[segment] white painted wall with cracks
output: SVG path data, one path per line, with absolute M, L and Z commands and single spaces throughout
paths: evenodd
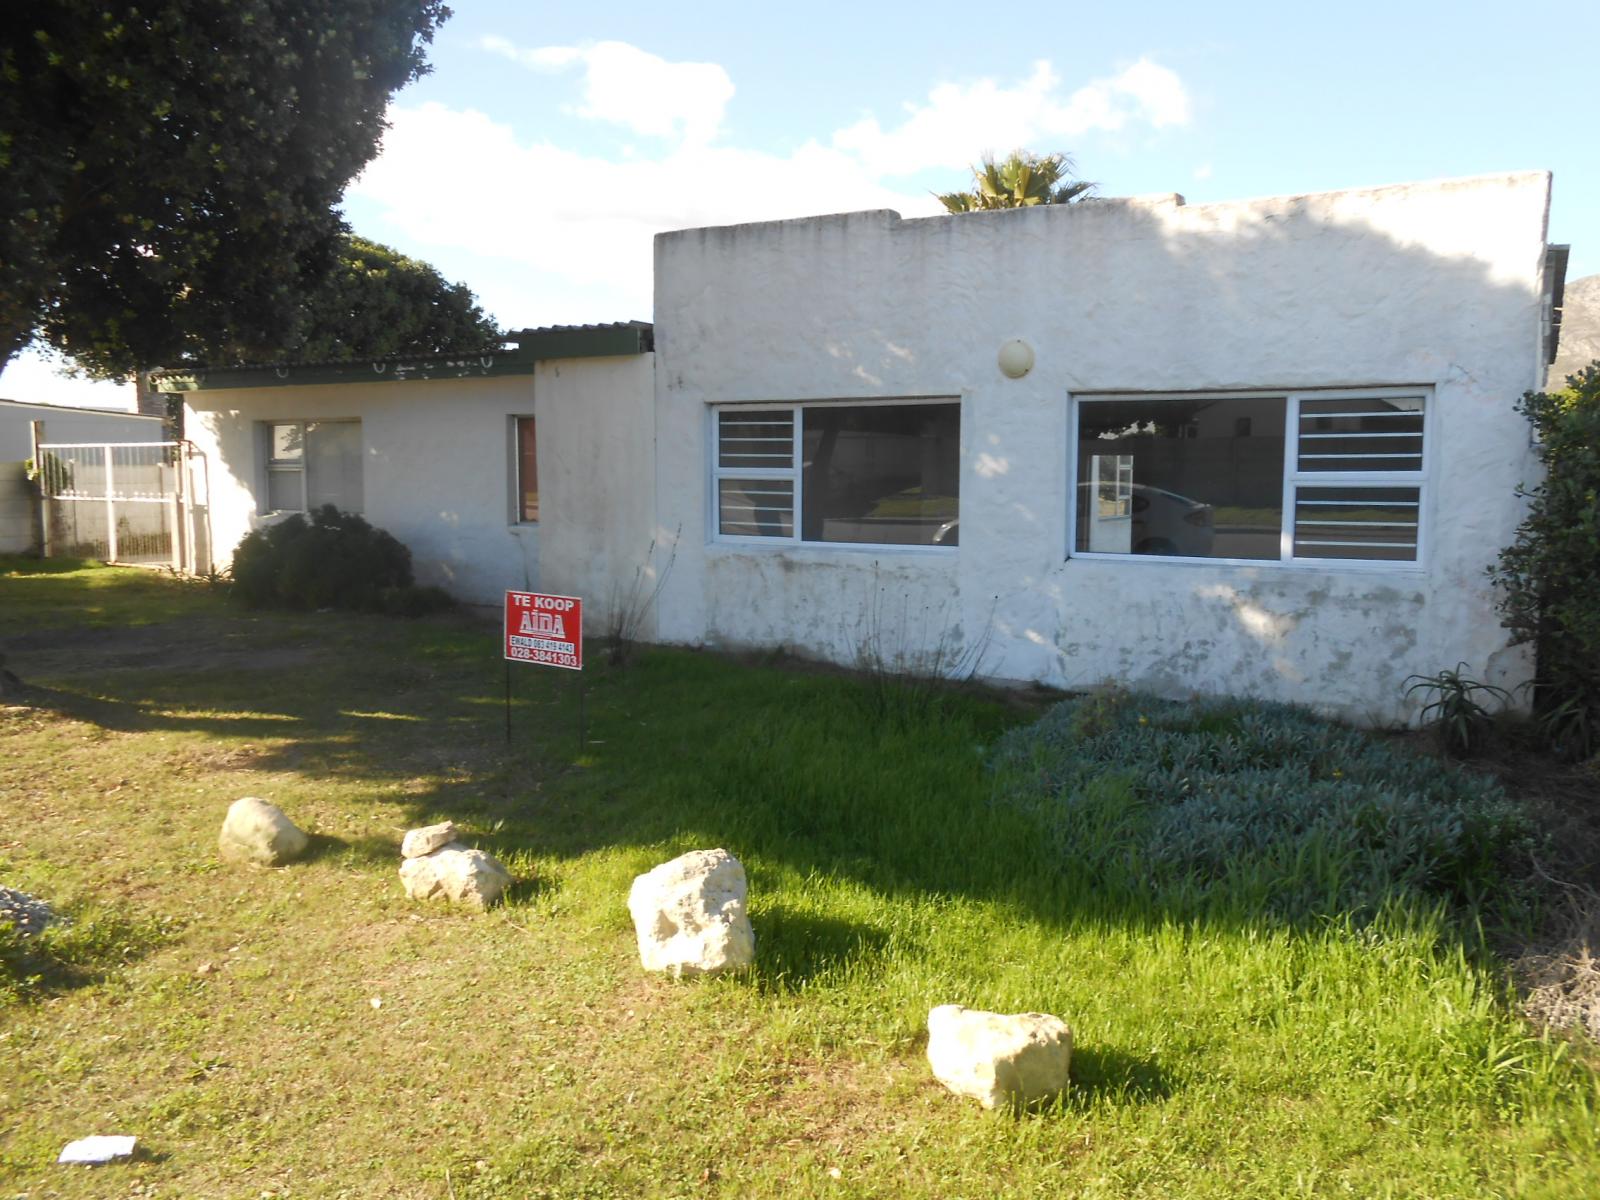
M 1175 195 L 906 221 L 885 210 L 663 234 L 656 239 L 656 536 L 683 530 L 658 612 L 661 639 L 733 647 L 774 645 L 848 664 L 869 641 L 913 659 L 981 649 L 980 674 L 1074 688 L 1111 680 L 1168 694 L 1238 693 L 1299 702 L 1373 724 L 1406 719 L 1403 679 L 1465 662 L 1473 674 L 1507 686 L 1525 680 L 1530 665 L 1499 625 L 1484 570 L 1513 534 L 1520 510 L 1515 491 L 1537 468 L 1515 398 L 1540 382 L 1540 301 L 1550 177 L 1534 172 L 1191 207 Z M 1068 421 L 1074 393 L 1422 385 L 1434 388 L 1427 548 L 1418 566 L 1390 569 L 1091 560 L 1067 557 Z M 961 545 L 956 551 L 726 545 L 711 538 L 708 499 L 708 410 L 716 403 L 870 399 L 957 395 L 962 401 Z M 996 363 L 1001 345 L 1020 337 L 1037 357 L 1023 378 L 1006 378 Z

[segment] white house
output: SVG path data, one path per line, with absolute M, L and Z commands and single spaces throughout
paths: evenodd
M 377 362 L 292 364 L 156 374 L 156 385 L 185 396 L 185 434 L 208 463 L 212 542 L 223 567 L 244 534 L 285 514 L 332 503 L 392 533 L 410 548 L 419 582 L 441 585 L 466 601 L 496 603 L 506 588 L 529 588 L 558 577 L 583 582 L 627 574 L 649 546 L 653 500 L 650 467 L 653 392 L 649 325 L 632 323 L 525 331 L 511 336 L 516 348 L 482 355 L 437 355 Z
M 1458 664 L 1501 685 L 1521 682 L 1530 665 L 1499 625 L 1485 573 L 1518 522 L 1517 488 L 1537 467 L 1515 399 L 1542 380 L 1560 260 L 1545 245 L 1550 176 L 1528 173 L 1191 207 L 1175 195 L 910 220 L 882 211 L 663 234 L 656 239 L 654 353 L 647 326 L 531 331 L 505 363 L 419 382 L 361 363 L 362 383 L 308 378 L 303 368 L 213 373 L 187 382 L 189 435 L 213 454 L 214 543 L 222 547 L 274 513 L 327 499 L 355 506 L 413 547 L 424 576 L 479 601 L 527 584 L 591 597 L 601 611 L 643 575 L 663 581 L 648 634 L 664 641 L 729 647 L 780 646 L 845 664 L 868 657 L 1073 688 L 1113 680 L 1166 693 L 1233 692 L 1301 702 L 1379 723 L 1407 716 L 1404 678 Z M 538 520 L 519 508 L 519 478 L 537 472 Z M 531 459 L 517 449 L 525 427 L 537 440 Z

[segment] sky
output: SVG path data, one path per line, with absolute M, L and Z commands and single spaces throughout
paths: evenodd
M 885 207 L 913 217 L 939 211 L 933 192 L 959 189 L 984 153 L 1064 151 L 1105 196 L 1176 192 L 1197 203 L 1529 169 L 1554 172 L 1550 241 L 1572 244 L 1569 279 L 1600 272 L 1600 139 L 1586 63 L 1600 43 L 1600 2 L 1533 3 L 1141 4 L 848 4 L 819 0 L 802 7 L 741 3 L 572 5 L 503 0 L 452 0 L 454 14 L 431 46 L 432 73 L 395 96 L 382 152 L 346 192 L 345 215 L 356 232 L 433 263 L 447 278 L 466 283 L 505 328 L 651 318 L 651 237 L 660 230 Z M 0 396 L 64 403 L 132 404 L 126 389 L 61 379 L 49 363 L 30 355 L 0 375 Z

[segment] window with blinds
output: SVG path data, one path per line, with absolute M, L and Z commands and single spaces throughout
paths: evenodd
M 761 408 L 714 409 L 712 474 L 715 536 L 726 540 L 766 539 L 805 543 L 954 547 L 958 544 L 960 402 L 907 400 L 866 403 L 823 402 Z
M 1414 562 L 1419 557 L 1424 461 L 1425 396 L 1373 394 L 1332 396 L 1304 395 L 1290 398 L 1295 410 L 1296 449 L 1291 477 L 1292 503 L 1291 557 L 1297 559 Z
M 1427 427 L 1431 394 L 1426 389 L 1364 390 L 1266 394 L 1241 393 L 1079 397 L 1075 405 L 1075 478 L 1070 489 L 1075 553 L 1291 563 L 1416 563 L 1422 556 L 1427 469 Z M 1126 494 L 1126 510 L 1114 501 Z
M 795 447 L 795 411 L 775 408 L 771 410 L 725 410 L 717 412 L 717 530 L 723 536 L 794 537 Z

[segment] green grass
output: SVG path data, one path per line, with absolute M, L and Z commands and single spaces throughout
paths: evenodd
M 0 878 L 83 918 L 53 949 L 58 963 L 0 1007 L 0 1186 L 30 1195 L 296 1196 L 1580 1196 L 1600 1171 L 1597 1083 L 1560 1042 L 1537 1038 L 1513 1015 L 1502 973 L 1457 916 L 1423 902 L 1293 924 L 1233 904 L 1165 906 L 1152 895 L 1099 888 L 1037 811 L 996 795 L 995 746 L 1029 714 L 979 694 L 885 708 L 877 689 L 838 675 L 732 662 L 688 651 L 648 650 L 626 669 L 586 671 L 589 744 L 577 746 L 577 678 L 516 667 L 513 746 L 505 748 L 495 629 L 469 621 L 237 614 L 206 590 L 129 572 L 34 573 L 0 568 L 0 637 L 39 703 L 0 711 Z M 747 865 L 759 963 L 749 978 L 673 983 L 639 971 L 624 899 L 632 876 L 680 850 L 722 845 Z M 1074 1087 L 1052 1110 L 1022 1119 L 985 1114 L 932 1083 L 922 1056 L 926 1010 L 941 1002 L 1061 1014 L 1075 1032 Z M 481 916 L 408 903 L 397 884 L 398 841 L 406 827 L 450 817 L 522 879 L 507 904 Z M 220 866 L 214 840 L 226 804 L 246 793 L 276 801 L 318 838 L 310 860 L 278 872 Z M 61 1144 L 92 1132 L 138 1134 L 149 1156 L 97 1174 L 53 1166 Z M 1117 811 L 1075 825 L 1082 838 L 1116 837 Z M 98 625 L 87 653 L 73 626 Z

